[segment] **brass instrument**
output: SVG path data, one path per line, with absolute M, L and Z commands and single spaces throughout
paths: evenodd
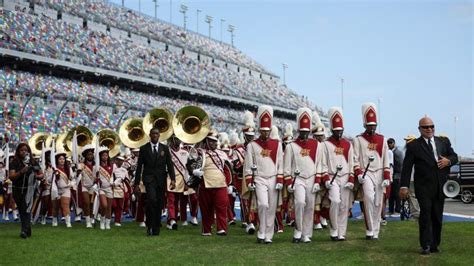
M 121 140 L 124 145 L 130 148 L 138 148 L 142 146 L 149 141 L 149 137 L 147 133 L 143 130 L 143 118 L 133 117 L 126 120 L 122 125 L 119 130 L 119 136 Z
M 185 106 L 176 112 L 173 121 L 173 126 L 174 134 L 183 142 L 188 144 L 192 144 L 197 143 L 204 139 L 207 135 L 210 130 L 211 126 L 211 121 L 209 116 L 204 110 L 199 107 L 195 106 Z
M 96 143 L 98 137 L 98 140 L 99 146 L 104 146 L 108 147 L 109 151 L 109 155 L 110 157 L 114 157 L 120 153 L 121 140 L 119 136 L 115 131 L 108 129 L 103 129 L 98 132 L 94 136 L 92 140 L 93 143 Z M 79 138 L 78 140 L 78 146 L 79 144 Z
M 172 120 L 173 122 L 173 114 L 167 109 L 156 108 L 149 111 L 145 116 L 143 120 L 143 129 L 145 134 L 149 134 L 150 130 L 157 127 L 160 132 L 160 136 L 159 141 L 163 141 L 168 139 L 173 133 Z
M 70 157 L 72 153 L 70 149 L 67 146 L 66 138 L 68 134 L 69 133 L 65 132 L 58 135 L 57 134 L 56 141 L 56 148 L 55 146 L 56 151 L 65 151 L 67 156 Z
M 74 134 L 75 130 L 76 131 L 77 137 L 77 144 L 78 148 L 81 148 L 88 144 L 92 144 L 93 134 L 87 127 L 83 126 L 78 126 L 67 132 L 67 134 L 65 140 L 68 151 L 72 151 L 72 141 Z
M 45 147 L 48 147 L 46 142 L 48 138 L 50 138 L 51 135 L 48 134 L 43 132 L 37 132 L 39 133 L 35 133 L 28 141 L 28 144 L 30 147 L 33 154 L 34 155 L 41 155 L 43 147 L 43 143 L 45 143 Z

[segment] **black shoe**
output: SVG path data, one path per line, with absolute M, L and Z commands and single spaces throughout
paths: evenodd
M 337 241 L 340 239 L 336 236 L 332 236 L 329 238 L 333 241 Z
M 257 243 L 259 244 L 263 244 L 264 243 L 264 239 L 257 238 Z
M 31 229 L 30 229 L 26 232 L 27 236 L 27 237 L 31 237 L 32 233 L 31 234 Z
M 178 228 L 178 224 L 175 222 L 172 226 L 172 230 L 177 230 Z
M 421 251 L 420 252 L 421 255 L 428 255 L 432 252 L 430 252 L 430 247 L 428 246 L 426 247 L 422 247 Z
M 23 231 L 20 233 L 20 236 L 21 238 L 26 239 L 27 237 L 27 233 Z
M 227 234 L 225 231 L 223 232 L 217 232 L 216 235 L 219 236 L 226 236 Z
M 430 250 L 431 253 L 439 253 L 440 251 L 438 247 L 431 247 Z
M 373 240 L 373 236 L 370 236 L 366 235 L 365 239 L 368 240 Z
M 301 238 L 293 238 L 292 243 L 299 244 L 301 242 Z

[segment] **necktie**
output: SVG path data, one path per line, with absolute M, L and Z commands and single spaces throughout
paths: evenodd
M 433 158 L 436 158 L 434 154 L 434 150 L 432 145 L 431 143 L 431 139 L 428 139 L 428 149 L 430 152 Z
M 153 154 L 156 155 L 157 153 L 157 145 L 153 145 Z

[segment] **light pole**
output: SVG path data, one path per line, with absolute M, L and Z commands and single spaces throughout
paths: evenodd
M 212 28 L 211 24 L 213 20 L 213 17 L 208 15 L 207 14 L 205 22 L 209 24 L 209 39 L 211 39 L 211 28 Z
M 139 13 L 141 13 L 141 0 L 139 0 L 138 3 L 139 9 Z
M 125 0 L 122 0 L 122 8 L 124 8 L 124 4 Z
M 201 11 L 202 13 L 202 10 L 198 9 L 196 11 L 197 16 L 196 31 L 198 34 L 199 32 L 199 15 Z
M 285 63 L 282 63 L 283 71 L 283 83 L 286 87 L 286 70 L 288 67 L 289 66 Z
M 233 25 L 228 25 L 228 27 L 227 31 L 230 32 L 231 36 L 231 44 L 233 48 L 234 46 L 234 38 L 235 34 L 234 36 L 235 26 Z
M 344 78 L 341 78 L 341 109 L 344 110 Z
M 157 14 L 158 0 L 153 0 L 154 4 L 154 9 L 155 19 L 157 19 Z
M 223 40 L 223 24 L 225 21 L 225 19 L 220 19 L 220 41 L 222 44 Z
M 454 143 L 455 149 L 457 152 L 457 121 L 459 120 L 458 116 L 454 116 Z
M 186 5 L 182 4 L 180 8 L 180 11 L 183 15 L 183 27 L 185 31 L 186 29 L 186 17 L 187 19 L 186 12 L 188 11 L 188 7 Z

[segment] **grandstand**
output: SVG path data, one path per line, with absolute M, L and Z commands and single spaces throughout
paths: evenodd
M 86 125 L 96 131 L 102 128 L 117 128 L 124 119 L 131 116 L 142 116 L 153 107 L 163 107 L 175 111 L 185 105 L 191 104 L 201 106 L 211 114 L 213 124 L 219 131 L 240 126 L 242 111 L 246 109 L 255 110 L 260 103 L 273 105 L 278 126 L 283 129 L 285 123 L 294 119 L 296 108 L 306 106 L 318 111 L 324 119 L 322 110 L 285 86 L 280 86 L 278 77 L 234 47 L 139 13 L 104 1 L 39 1 L 7 0 L 0 2 L 3 6 L 0 23 L 0 61 L 3 65 L 0 69 L 0 89 L 1 119 L 6 122 L 0 126 L 0 134 L 7 134 L 12 141 L 26 140 L 36 131 L 60 132 L 76 125 Z

